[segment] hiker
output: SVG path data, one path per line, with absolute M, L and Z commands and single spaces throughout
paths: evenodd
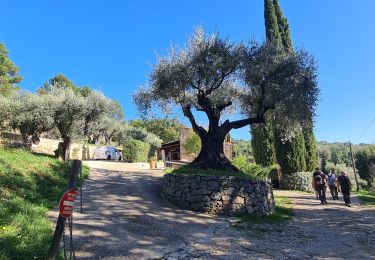
M 343 195 L 344 201 L 346 206 L 351 207 L 350 192 L 352 185 L 350 180 L 344 171 L 341 171 L 341 175 L 338 178 L 338 180 L 339 186 Z
M 337 179 L 334 173 L 334 170 L 330 170 L 328 174 L 327 173 L 328 184 L 333 201 L 334 200 L 338 200 L 337 180 Z
M 321 204 L 327 204 L 326 197 L 325 188 L 326 190 L 326 178 L 325 174 L 321 171 L 319 167 L 317 167 L 315 172 L 313 174 L 313 178 L 315 190 L 318 191 L 319 198 L 321 202 Z

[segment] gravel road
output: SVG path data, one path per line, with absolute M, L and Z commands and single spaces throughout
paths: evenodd
M 74 244 L 77 259 L 313 259 L 375 259 L 375 209 L 356 205 L 351 208 L 344 207 L 341 201 L 322 205 L 310 194 L 294 192 L 276 191 L 275 193 L 292 198 L 296 215 L 292 220 L 280 225 L 260 224 L 246 224 L 236 225 L 236 218 L 220 217 L 182 210 L 160 197 L 160 179 L 162 175 L 161 171 L 143 169 L 137 164 L 101 161 L 84 162 L 91 168 L 90 178 L 85 183 L 83 190 L 83 215 L 77 209 L 74 215 Z

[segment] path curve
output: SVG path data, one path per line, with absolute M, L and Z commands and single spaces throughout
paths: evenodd
M 323 258 L 336 259 L 375 259 L 375 209 L 355 205 L 352 209 L 339 204 L 320 205 L 310 194 L 294 192 L 276 191 L 276 193 L 291 198 L 294 202 L 295 216 L 292 220 L 280 225 L 258 224 L 246 224 L 236 225 L 236 219 L 213 216 L 180 209 L 160 196 L 160 180 L 162 173 L 157 170 L 140 169 L 140 165 L 101 161 L 89 161 L 84 163 L 90 166 L 90 178 L 85 182 L 83 190 L 83 215 L 76 211 L 74 215 L 74 243 L 77 259 L 275 259 L 319 259 Z

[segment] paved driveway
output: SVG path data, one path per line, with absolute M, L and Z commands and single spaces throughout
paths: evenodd
M 375 208 L 367 208 L 357 205 L 350 208 L 344 207 L 341 201 L 322 205 L 310 194 L 294 192 L 276 191 L 277 194 L 288 197 L 293 201 L 296 216 L 290 221 L 278 225 L 247 223 L 234 227 L 235 219 L 219 217 L 182 210 L 160 197 L 160 180 L 162 173 L 156 170 L 141 169 L 142 165 L 100 161 L 84 162 L 91 167 L 90 179 L 85 182 L 83 193 L 84 202 L 83 213 L 74 212 L 74 242 L 77 259 L 313 259 L 375 259 Z
M 113 259 L 151 259 L 203 257 L 210 254 L 207 247 L 214 235 L 227 229 L 230 225 L 231 219 L 212 216 L 179 209 L 160 196 L 160 179 L 162 175 L 161 171 L 140 169 L 139 165 L 114 162 L 98 161 L 84 162 L 91 167 L 90 179 L 85 182 L 83 193 L 83 214 L 76 212 L 74 216 L 74 236 L 77 259 L 96 259 L 100 258 Z M 242 255 L 234 254 L 230 257 L 244 257 L 243 251 Z M 229 257 L 226 251 L 222 255 Z

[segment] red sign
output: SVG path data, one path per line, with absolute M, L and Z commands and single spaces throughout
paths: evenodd
M 64 217 L 62 218 L 67 218 L 71 216 L 73 212 L 73 205 L 75 200 L 78 195 L 78 192 L 73 188 L 64 193 L 64 194 L 60 200 L 59 206 L 59 210 L 60 216 Z

